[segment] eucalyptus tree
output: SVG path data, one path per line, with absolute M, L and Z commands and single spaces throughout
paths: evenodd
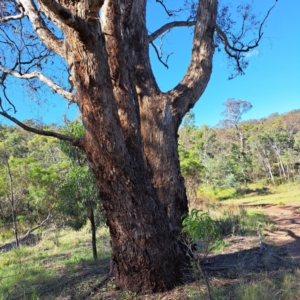
M 222 122 L 224 126 L 229 128 L 231 127 L 234 129 L 237 140 L 240 145 L 240 151 L 235 151 L 237 160 L 239 161 L 241 172 L 243 176 L 245 186 L 247 185 L 246 164 L 245 142 L 245 139 L 243 131 L 240 125 L 242 118 L 242 116 L 246 113 L 252 108 L 252 104 L 250 102 L 242 100 L 228 99 L 224 104 L 226 108 L 222 113 L 226 118 Z
M 54 0 L 3 0 L 1 4 L 1 33 L 0 66 L 2 90 L 1 115 L 16 123 L 26 130 L 67 140 L 84 151 L 94 171 L 111 234 L 112 258 L 115 264 L 115 280 L 118 288 L 136 291 L 161 291 L 172 288 L 176 284 L 186 280 L 186 264 L 188 259 L 177 237 L 182 230 L 181 217 L 188 210 L 186 192 L 180 170 L 177 149 L 177 130 L 184 116 L 202 95 L 209 81 L 212 70 L 213 55 L 216 45 L 223 45 L 227 55 L 235 64 L 236 74 L 243 74 L 246 63 L 246 53 L 258 45 L 263 35 L 262 29 L 270 9 L 261 23 L 257 23 L 250 10 L 251 6 L 239 6 L 238 11 L 241 15 L 241 29 L 234 31 L 234 21 L 230 19 L 227 7 L 221 7 L 217 0 L 179 1 L 183 5 L 189 6 L 191 15 L 183 20 L 169 21 L 149 35 L 146 24 L 146 10 L 151 1 L 141 0 L 82 0 L 78 1 Z M 47 95 L 38 91 L 45 85 L 79 107 L 85 132 L 83 137 L 79 138 L 42 130 L 23 123 L 10 114 L 16 108 L 9 94 L 9 85 L 12 77 L 23 78 L 31 97 Z M 178 26 L 194 27 L 191 59 L 184 78 L 171 90 L 164 93 L 158 87 L 150 63 L 149 48 L 157 38 Z M 168 16 L 175 14 L 161 1 L 156 1 L 157 5 L 162 5 Z M 65 79 L 58 79 L 57 74 L 66 74 Z M 253 30 L 257 30 L 256 36 L 253 40 Z M 50 72 L 55 65 L 55 74 Z

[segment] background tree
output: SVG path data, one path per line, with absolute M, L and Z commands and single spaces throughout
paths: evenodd
M 18 199 L 16 195 L 15 187 L 13 182 L 15 178 L 13 176 L 10 164 L 10 157 L 3 144 L 2 142 L 0 145 L 0 156 L 2 169 L 0 174 L 1 176 L 1 180 L 0 184 L 2 189 L 1 198 L 5 198 L 6 199 L 11 210 L 11 215 L 13 226 L 14 235 L 16 244 L 16 247 L 19 247 L 19 238 L 17 224 L 17 213 L 16 206 Z
M 179 132 L 178 150 L 180 158 L 180 166 L 181 172 L 185 180 L 185 185 L 187 190 L 187 194 L 190 201 L 195 200 L 201 179 L 201 175 L 203 175 L 203 166 L 201 162 L 200 155 L 200 150 L 203 144 L 202 137 L 203 133 L 195 126 L 194 114 L 191 112 L 186 115 L 186 116 L 183 122 L 183 125 Z
M 95 261 L 98 259 L 96 241 L 96 229 L 99 224 L 104 221 L 105 217 L 102 211 L 102 205 L 95 178 L 84 154 L 81 150 L 73 146 L 66 142 L 62 141 L 61 146 L 62 151 L 69 157 L 69 171 L 66 175 L 66 179 L 60 190 L 60 197 L 57 208 L 65 215 L 69 217 L 67 224 L 77 230 L 81 229 L 86 223 L 87 219 L 89 220 L 91 226 L 92 238 L 92 246 L 93 256 Z M 75 136 L 82 136 L 84 131 L 82 124 L 78 121 L 68 123 L 65 130 Z
M 243 131 L 240 125 L 243 115 L 249 111 L 252 107 L 251 103 L 243 100 L 228 99 L 224 104 L 226 108 L 222 113 L 226 118 L 221 121 L 224 127 L 232 128 L 234 131 L 236 137 L 236 141 L 239 142 L 240 147 L 240 151 L 235 151 L 238 147 L 232 147 L 233 153 L 239 162 L 241 172 L 244 180 L 244 184 L 247 185 L 247 178 L 245 169 L 246 167 L 246 162 L 244 149 L 245 147 L 245 139 Z
M 98 259 L 96 241 L 96 229 L 100 222 L 101 203 L 99 200 L 99 192 L 91 169 L 87 166 L 72 167 L 67 175 L 65 184 L 60 188 L 60 201 L 58 201 L 58 210 L 68 217 L 67 221 L 67 225 L 69 225 L 76 230 L 81 229 L 86 224 L 87 218 L 89 221 L 91 226 L 92 238 L 92 246 L 93 256 L 95 261 Z
M 256 47 L 262 38 L 262 27 L 271 9 L 259 25 L 248 8 L 239 10 L 242 18 L 242 33 L 234 31 L 233 23 L 221 6 L 218 19 L 218 0 L 186 1 L 192 12 L 187 21 L 168 22 L 149 35 L 146 26 L 146 6 L 149 1 L 116 0 L 83 0 L 79 2 L 39 0 L 18 0 L 17 2 L 5 1 L 1 7 L 1 53 L 8 53 L 0 67 L 2 88 L 1 115 L 30 131 L 70 141 L 84 151 L 93 169 L 106 213 L 112 241 L 112 258 L 115 264 L 115 278 L 117 286 L 127 290 L 148 292 L 163 291 L 186 279 L 185 269 L 188 262 L 183 245 L 179 241 L 178 236 L 182 229 L 181 216 L 188 211 L 184 183 L 180 170 L 177 148 L 177 132 L 182 119 L 203 93 L 210 79 L 215 43 L 223 43 L 227 54 L 235 63 L 235 74 L 243 74 L 245 65 L 245 53 Z M 80 110 L 85 131 L 84 136 L 80 138 L 47 131 L 24 124 L 9 114 L 9 109 L 15 110 L 8 88 L 13 77 L 23 79 L 32 97 L 38 96 L 37 91 L 43 90 L 45 84 L 71 103 L 76 103 Z M 166 93 L 161 92 L 152 73 L 149 55 L 149 45 L 161 35 L 178 26 L 195 27 L 190 64 L 182 81 L 173 89 Z M 58 78 L 57 74 L 66 74 L 63 79 Z M 254 40 L 252 29 L 258 31 Z

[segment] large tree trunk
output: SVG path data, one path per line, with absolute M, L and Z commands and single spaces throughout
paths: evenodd
M 186 192 L 180 170 L 177 149 L 177 131 L 184 115 L 196 102 L 204 91 L 209 80 L 212 68 L 212 58 L 215 46 L 213 40 L 217 10 L 217 0 L 200 0 L 195 22 L 188 22 L 195 26 L 191 61 L 186 74 L 180 83 L 168 93 L 162 93 L 157 85 L 152 71 L 148 52 L 150 39 L 146 26 L 146 0 L 88 0 L 74 1 L 22 0 L 24 11 L 40 39 L 52 50 L 66 60 L 70 74 L 69 80 L 76 93 L 66 92 L 49 80 L 35 72 L 29 78 L 37 76 L 50 84 L 54 90 L 79 106 L 85 131 L 84 137 L 78 138 L 68 137 L 60 134 L 31 128 L 11 117 L 5 111 L 0 113 L 27 130 L 68 140 L 85 152 L 95 174 L 110 231 L 116 284 L 120 289 L 141 292 L 150 292 L 165 291 L 187 280 L 189 261 L 186 250 L 180 241 L 181 217 L 188 212 Z M 36 6 L 36 2 L 40 5 L 39 9 L 61 29 L 64 34 L 64 42 L 56 37 L 47 27 Z
M 116 283 L 119 288 L 140 292 L 154 292 L 167 290 L 186 280 L 189 260 L 179 239 L 181 228 L 181 216 L 188 212 L 186 192 L 180 170 L 177 149 L 177 133 L 178 127 L 185 113 L 193 104 L 182 99 L 183 104 L 175 109 L 182 94 L 182 86 L 188 86 L 189 82 L 203 75 L 204 81 L 195 95 L 185 95 L 196 101 L 196 95 L 204 90 L 210 76 L 213 47 L 212 39 L 216 13 L 216 2 L 213 0 L 215 7 L 211 13 L 210 1 L 205 2 L 201 24 L 195 30 L 195 40 L 205 37 L 205 42 L 196 45 L 195 53 L 203 48 L 208 51 L 201 64 L 197 55 L 191 67 L 191 72 L 171 94 L 165 94 L 160 91 L 155 81 L 150 65 L 148 39 L 145 18 L 146 1 L 122 1 L 106 0 L 101 9 L 101 27 L 97 18 L 91 18 L 89 9 L 80 7 L 81 18 L 88 20 L 86 29 L 84 33 L 69 28 L 65 28 L 65 55 L 76 90 L 77 100 L 82 116 L 85 134 L 81 147 L 87 155 L 95 174 L 110 230 Z M 206 25 L 211 24 L 208 31 Z M 69 9 L 75 12 L 75 7 Z
M 73 34 L 69 44 L 69 60 L 77 77 L 75 82 L 79 83 L 76 87 L 79 99 L 83 122 L 86 131 L 82 147 L 85 151 L 95 173 L 97 179 L 103 205 L 106 211 L 112 242 L 112 258 L 114 262 L 116 283 L 120 288 L 146 292 L 160 291 L 172 288 L 176 284 L 183 282 L 187 259 L 183 250 L 178 244 L 178 236 L 173 233 L 172 224 L 168 221 L 167 213 L 152 184 L 143 149 L 141 135 L 137 132 L 132 136 L 130 129 L 131 123 L 134 130 L 139 130 L 136 115 L 123 112 L 129 119 L 119 119 L 117 105 L 115 100 L 114 89 L 108 72 L 108 76 L 103 76 L 103 69 L 108 68 L 105 58 L 106 52 L 100 39 L 98 45 L 94 45 L 91 49 L 82 49 L 79 41 L 75 39 Z M 130 103 L 127 98 L 123 98 L 124 102 Z M 93 47 L 99 50 L 93 54 Z M 128 132 L 125 123 L 129 124 Z M 91 34 L 98 34 L 91 30 Z M 124 122 L 121 127 L 120 121 Z
M 180 170 L 177 149 L 177 132 L 183 117 L 194 105 L 205 90 L 211 74 L 214 49 L 214 33 L 216 29 L 225 46 L 226 53 L 237 60 L 238 73 L 243 73 L 238 61 L 241 56 L 234 54 L 240 51 L 229 44 L 228 38 L 216 24 L 218 0 L 198 0 L 198 6 L 194 21 L 168 22 L 149 35 L 146 26 L 146 8 L 147 0 L 81 0 L 77 1 L 61 0 L 19 0 L 16 9 L 19 14 L 0 18 L 6 22 L 16 21 L 24 17 L 28 18 L 36 35 L 48 48 L 65 60 L 69 69 L 70 90 L 67 91 L 39 72 L 28 73 L 33 67 L 39 69 L 44 54 L 33 58 L 28 62 L 31 66 L 27 68 L 27 62 L 19 59 L 13 69 L 7 70 L 0 65 L 4 80 L 8 74 L 25 79 L 38 78 L 66 99 L 77 104 L 80 110 L 85 131 L 84 137 L 76 138 L 27 126 L 9 115 L 2 107 L 0 114 L 29 131 L 70 141 L 84 151 L 95 173 L 104 208 L 106 212 L 112 240 L 112 258 L 115 264 L 116 283 L 120 288 L 135 291 L 164 291 L 185 280 L 185 270 L 189 262 L 183 246 L 178 240 L 182 228 L 181 217 L 188 212 L 186 192 Z M 190 63 L 181 82 L 171 90 L 165 93 L 160 90 L 152 72 L 149 56 L 149 44 L 170 29 L 179 26 L 195 26 Z M 258 39 L 247 44 L 238 43 L 242 48 L 243 52 L 256 47 L 262 35 L 260 30 Z M 50 19 L 64 35 L 57 34 L 45 19 Z M 28 38 L 32 44 L 32 37 L 28 33 Z M 21 71 L 23 66 L 26 70 L 24 75 Z M 13 104 L 7 99 L 10 105 L 14 108 Z

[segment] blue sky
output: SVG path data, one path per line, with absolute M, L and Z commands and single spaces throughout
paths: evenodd
M 281 113 L 300 108 L 300 55 L 298 54 L 300 46 L 300 16 L 300 0 L 279 0 L 268 20 L 264 29 L 264 36 L 259 47 L 249 57 L 250 64 L 244 76 L 240 76 L 233 80 L 228 80 L 231 70 L 228 66 L 227 58 L 223 52 L 215 54 L 211 79 L 205 92 L 192 111 L 196 112 L 196 125 L 207 124 L 214 127 L 222 118 L 221 113 L 224 109 L 223 103 L 229 98 L 250 101 L 253 107 L 243 119 L 250 119 L 266 117 L 275 112 Z M 157 59 L 152 49 L 151 51 L 151 62 L 159 85 L 164 92 L 172 88 L 183 78 L 188 65 L 191 51 L 192 33 L 190 29 L 178 28 L 173 30 L 164 38 L 163 49 L 165 53 L 173 53 L 169 59 L 169 69 L 165 68 Z M 27 92 L 23 92 L 19 81 L 15 81 L 14 86 L 10 87 L 10 94 L 17 105 L 18 111 L 17 117 L 21 120 L 32 118 L 39 119 L 46 123 L 62 123 L 62 114 L 67 114 L 71 119 L 77 115 L 76 107 L 67 108 L 67 102 L 58 96 L 51 93 L 42 96 L 42 104 L 34 105 L 40 101 L 29 99 Z M 150 32 L 158 28 L 163 24 L 174 19 L 167 19 L 164 11 L 161 6 L 157 4 L 155 0 L 149 0 L 148 23 Z M 268 8 L 273 4 L 275 0 L 253 0 L 255 11 L 263 17 Z M 184 0 L 165 0 L 167 7 L 177 6 Z M 231 0 L 232 8 L 243 2 L 241 1 Z M 159 39 L 155 42 L 159 45 Z M 2 117 L 0 121 L 4 122 Z
M 224 53 L 216 53 L 214 58 L 213 71 L 208 87 L 193 109 L 195 113 L 197 125 L 206 124 L 214 127 L 222 118 L 221 113 L 224 109 L 223 103 L 229 98 L 250 101 L 254 107 L 243 118 L 250 119 L 266 117 L 275 112 L 283 113 L 300 108 L 300 57 L 299 53 L 300 45 L 300 16 L 300 0 L 279 0 L 275 8 L 272 12 L 263 31 L 264 35 L 261 44 L 249 59 L 250 63 L 244 76 L 240 76 L 233 80 L 228 80 L 231 71 Z M 183 29 L 176 29 L 170 33 L 165 42 L 167 53 L 175 52 L 169 57 L 169 70 L 156 62 L 154 52 L 152 63 L 159 85 L 165 91 L 174 87 L 183 76 L 189 61 L 191 45 L 191 37 L 188 31 Z M 274 0 L 254 0 L 255 11 L 262 16 L 273 4 Z M 233 7 L 243 1 L 231 1 Z M 164 12 L 156 11 L 156 15 Z M 155 28 L 154 23 L 150 27 Z

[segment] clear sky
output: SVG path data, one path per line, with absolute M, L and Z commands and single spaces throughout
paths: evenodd
M 250 101 L 254 107 L 246 114 L 244 119 L 250 119 L 266 117 L 275 112 L 281 113 L 300 108 L 300 57 L 299 53 L 300 45 L 300 0 L 278 0 L 277 5 L 271 14 L 263 30 L 264 35 L 260 46 L 249 55 L 250 65 L 246 70 L 246 74 L 233 80 L 228 80 L 231 70 L 228 66 L 227 58 L 223 52 L 215 54 L 211 79 L 205 92 L 197 103 L 193 110 L 195 112 L 197 125 L 206 124 L 214 126 L 223 118 L 220 114 L 224 109 L 223 103 L 229 98 Z M 151 50 L 151 62 L 159 85 L 164 92 L 172 88 L 183 78 L 188 65 L 191 53 L 192 33 L 190 29 L 178 28 L 173 30 L 164 38 L 163 51 L 167 54 L 173 52 L 169 59 L 169 69 L 165 68 L 157 59 L 153 50 Z M 22 92 L 21 81 L 15 81 L 14 86 L 10 87 L 10 94 L 17 105 L 18 112 L 17 116 L 20 120 L 34 118 L 40 119 L 46 123 L 62 123 L 62 114 L 67 114 L 71 119 L 78 114 L 75 105 L 68 109 L 66 101 L 51 93 L 42 96 L 42 100 L 30 100 L 27 93 Z M 151 33 L 167 21 L 172 21 L 173 19 L 166 19 L 166 15 L 162 7 L 153 0 L 149 0 L 148 21 L 149 29 Z M 266 12 L 273 4 L 275 0 L 253 0 L 255 10 L 262 18 Z M 165 0 L 164 3 L 170 8 L 178 6 L 184 0 Z M 244 1 L 231 0 L 233 8 Z M 158 39 L 155 44 L 159 45 L 160 41 Z M 5 121 L 0 117 L 0 121 Z
M 214 127 L 221 119 L 220 114 L 224 109 L 223 103 L 229 98 L 250 101 L 254 107 L 245 115 L 244 119 L 250 119 L 266 117 L 275 112 L 281 113 L 300 108 L 300 16 L 300 0 L 278 0 L 276 7 L 272 12 L 263 30 L 264 34 L 260 45 L 249 58 L 250 63 L 244 76 L 240 76 L 232 80 L 228 80 L 231 71 L 224 53 L 216 53 L 214 58 L 213 71 L 208 87 L 193 109 L 195 113 L 197 125 L 206 124 Z M 155 61 L 155 56 L 153 52 L 153 66 L 160 87 L 165 91 L 174 87 L 183 76 L 188 64 L 191 50 L 191 36 L 187 30 L 177 29 L 171 32 L 164 43 L 167 53 L 175 52 L 169 57 L 169 70 Z M 255 11 L 262 16 L 273 4 L 275 0 L 254 0 Z M 245 1 L 231 1 L 233 7 Z M 155 23 L 151 22 L 151 28 L 155 29 Z M 161 10 L 155 14 L 164 12 Z

